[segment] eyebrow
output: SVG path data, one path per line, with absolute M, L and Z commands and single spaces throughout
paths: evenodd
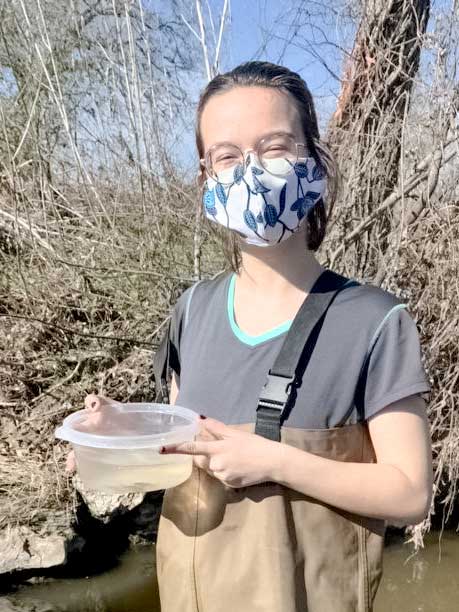
M 266 133 L 259 138 L 257 142 L 258 142 L 263 139 L 276 135 L 288 136 L 292 138 L 292 139 L 296 141 L 295 137 L 293 133 L 289 131 L 279 130 L 273 130 L 271 131 Z M 234 145 L 235 143 L 228 140 L 224 140 L 226 141 L 220 141 L 213 143 L 209 149 L 218 145 L 222 145 L 229 144 Z

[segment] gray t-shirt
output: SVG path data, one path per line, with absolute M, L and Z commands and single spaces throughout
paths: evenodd
M 336 427 L 367 419 L 392 402 L 410 395 L 430 391 L 421 361 L 420 345 L 416 325 L 403 304 L 391 293 L 369 285 L 348 286 L 340 292 L 328 311 L 312 355 L 297 392 L 296 402 L 284 425 L 290 427 L 316 429 Z M 234 319 L 233 301 L 235 274 L 225 273 L 213 279 L 201 281 L 185 291 L 179 299 L 173 311 L 171 336 L 176 362 L 170 365 L 176 372 L 180 371 L 177 404 L 230 424 L 255 422 L 258 397 L 290 326 L 288 322 L 260 336 L 249 336 L 240 329 Z

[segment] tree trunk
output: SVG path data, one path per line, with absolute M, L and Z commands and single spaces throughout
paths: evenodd
M 329 265 L 334 265 L 332 252 L 346 241 L 346 236 L 367 217 L 375 211 L 398 186 L 403 127 L 412 92 L 414 79 L 418 70 L 422 43 L 430 12 L 430 0 L 367 0 L 358 30 L 353 50 L 344 70 L 344 78 L 337 108 L 328 127 L 328 142 L 337 160 L 342 176 L 342 190 L 330 222 L 329 234 L 325 247 Z M 344 251 L 344 257 L 340 257 L 339 267 L 346 273 L 371 279 L 376 273 L 379 260 L 385 253 L 391 228 L 397 225 L 393 209 L 388 206 Z

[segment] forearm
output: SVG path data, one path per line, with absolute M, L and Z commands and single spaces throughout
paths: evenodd
M 356 463 L 337 461 L 318 456 L 287 445 L 282 445 L 282 452 L 272 475 L 276 482 L 341 509 L 361 515 L 383 519 L 392 524 L 415 524 L 421 521 L 427 512 L 429 500 L 425 491 L 417 490 L 404 473 L 395 466 L 384 464 Z

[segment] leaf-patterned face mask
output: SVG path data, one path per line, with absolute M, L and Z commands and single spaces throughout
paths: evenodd
M 309 210 L 318 202 L 325 192 L 326 184 L 325 172 L 312 157 L 303 158 L 296 162 L 289 173 L 283 176 L 275 176 L 254 163 L 254 156 L 250 154 L 245 171 L 241 163 L 227 171 L 232 175 L 224 184 L 209 177 L 206 181 L 203 196 L 203 203 L 206 216 L 210 219 L 241 234 L 246 243 L 258 246 L 269 246 L 280 242 L 288 238 L 299 229 Z

